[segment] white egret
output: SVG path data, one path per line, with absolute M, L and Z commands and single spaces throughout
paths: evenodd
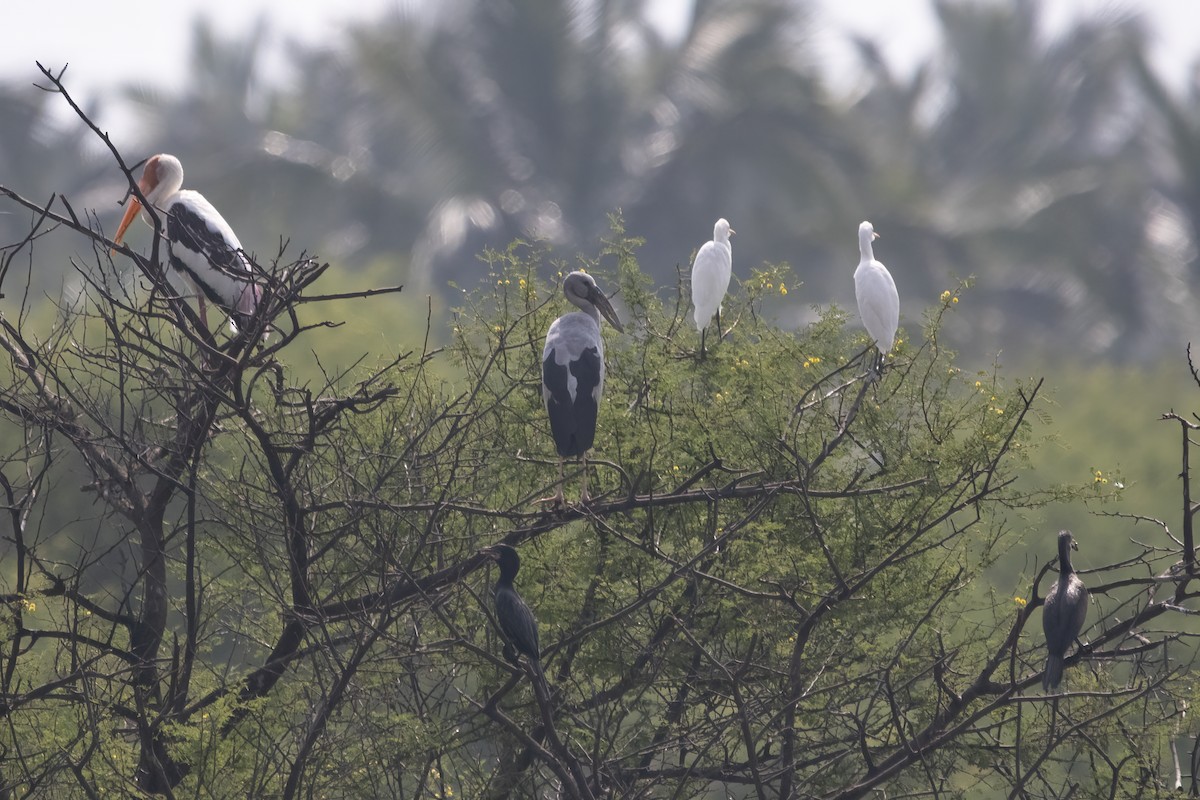
M 715 223 L 713 239 L 702 246 L 694 259 L 691 276 L 692 297 L 694 308 L 694 318 L 697 329 L 701 334 L 700 359 L 705 358 L 705 331 L 715 313 L 719 338 L 721 334 L 720 309 L 732 275 L 732 251 L 729 237 L 735 233 L 726 219 L 722 218 Z
M 170 154 L 159 154 L 148 159 L 138 186 L 145 199 L 161 214 L 167 242 L 167 277 L 181 296 L 197 296 L 201 322 L 207 327 L 205 300 L 212 302 L 229 314 L 232 328 L 245 327 L 253 316 L 261 295 L 261 288 L 253 280 L 250 264 L 234 231 L 217 210 L 199 192 L 181 189 L 184 175 L 180 161 Z M 142 205 L 137 198 L 131 196 L 113 242 L 119 245 Z
M 593 444 L 605 373 L 603 341 L 600 330 L 600 314 L 620 332 L 623 328 L 612 307 L 591 276 L 580 270 L 568 274 L 563 283 L 563 291 L 568 300 L 581 310 L 561 315 L 549 327 L 543 352 L 542 393 L 559 457 L 559 481 L 556 496 L 546 499 L 561 504 L 563 500 L 563 460 L 569 457 L 581 457 L 583 468 L 582 504 L 588 502 L 586 454 Z
M 1058 535 L 1059 577 L 1049 590 L 1044 602 L 1042 620 L 1048 654 L 1043 677 L 1044 691 L 1050 691 L 1058 686 L 1062 678 L 1065 653 L 1081 632 L 1087 614 L 1089 597 L 1088 591 L 1072 567 L 1070 551 L 1078 548 L 1069 530 L 1061 530 Z
M 859 226 L 860 261 L 854 274 L 856 295 L 860 316 L 864 325 L 879 351 L 879 358 L 876 373 L 881 373 L 884 358 L 893 346 L 898 327 L 899 311 L 899 297 L 893 278 L 885 266 L 874 258 L 872 243 L 877 236 L 870 222 L 864 221 Z

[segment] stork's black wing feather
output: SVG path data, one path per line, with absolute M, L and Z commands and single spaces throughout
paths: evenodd
M 223 276 L 244 278 L 245 270 L 241 255 L 227 239 L 223 231 L 210 225 L 207 220 L 186 203 L 173 203 L 168 211 L 166 221 L 170 266 L 181 274 L 186 275 L 211 303 L 231 311 L 231 301 L 222 295 L 212 276 L 204 274 L 197 266 L 196 253 L 208 267 Z
M 546 395 L 545 402 L 557 451 L 563 458 L 583 455 L 593 445 L 598 409 L 597 389 L 600 385 L 603 364 L 598 348 L 585 348 L 578 357 L 564 365 L 558 363 L 552 350 L 543 362 L 543 384 Z M 569 376 L 574 376 L 576 382 L 573 398 L 569 388 Z

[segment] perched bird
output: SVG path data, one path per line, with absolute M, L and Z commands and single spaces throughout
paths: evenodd
M 205 301 L 210 301 L 230 315 L 231 328 L 246 327 L 255 313 L 262 289 L 254 282 L 249 262 L 235 233 L 218 211 L 198 191 L 182 190 L 183 170 L 180 161 L 173 155 L 159 154 L 148 159 L 138 186 L 146 201 L 160 213 L 168 244 L 167 277 L 181 296 L 198 295 L 199 317 L 207 329 Z M 132 195 L 113 242 L 119 245 L 142 204 Z
M 540 669 L 539 661 L 540 657 L 537 623 L 532 612 L 514 588 L 513 581 L 520 568 L 520 559 L 516 550 L 507 544 L 499 544 L 483 549 L 483 553 L 498 562 L 499 574 L 494 590 L 494 608 L 498 623 L 505 638 L 505 657 L 516 666 L 520 654 L 525 655 L 533 666 Z
M 705 355 L 705 334 L 707 326 L 716 314 L 718 337 L 721 331 L 720 316 L 721 304 L 731 279 L 732 253 L 729 237 L 735 233 L 726 219 L 722 218 L 715 222 L 713 240 L 705 243 L 697 253 L 692 266 L 691 281 L 695 324 L 701 335 L 701 360 Z
M 559 457 L 560 478 L 556 495 L 546 499 L 561 504 L 563 500 L 563 460 L 569 457 L 581 457 L 584 471 L 581 502 L 588 502 L 586 453 L 592 447 L 605 375 L 604 350 L 600 329 L 601 315 L 620 332 L 623 328 L 612 307 L 591 276 L 576 270 L 567 275 L 562 286 L 566 298 L 581 310 L 562 315 L 551 324 L 547 334 L 542 359 L 542 394 Z
M 877 236 L 870 222 L 864 221 L 859 226 L 860 261 L 854 273 L 856 296 L 861 319 L 879 351 L 876 374 L 881 371 L 884 357 L 892 348 L 898 327 L 899 311 L 899 297 L 893 278 L 885 266 L 874 258 L 872 243 Z
M 1059 577 L 1050 588 L 1044 601 L 1043 614 L 1043 625 L 1048 654 L 1043 679 L 1044 690 L 1049 691 L 1057 687 L 1062 679 L 1065 654 L 1082 629 L 1087 614 L 1089 597 L 1087 589 L 1072 568 L 1070 550 L 1079 549 L 1069 530 L 1062 530 L 1058 534 Z

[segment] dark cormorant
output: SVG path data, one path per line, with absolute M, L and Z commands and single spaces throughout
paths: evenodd
M 1065 654 L 1082 629 L 1087 613 L 1089 595 L 1085 586 L 1073 569 L 1071 562 L 1070 551 L 1079 548 L 1069 530 L 1061 530 L 1058 535 L 1059 578 L 1050 588 L 1044 603 L 1043 614 L 1043 626 L 1048 653 L 1043 680 L 1044 691 L 1049 691 L 1057 687 L 1062 679 Z
M 539 665 L 540 654 L 537 623 L 532 612 L 514 588 L 513 581 L 519 570 L 520 560 L 517 551 L 509 545 L 499 544 L 483 549 L 484 553 L 498 562 L 499 574 L 494 591 L 494 610 L 505 640 L 505 657 L 516 666 L 519 654 L 524 654 L 536 669 Z
M 581 271 L 569 273 L 562 284 L 566 299 L 582 310 L 563 314 L 553 322 L 548 331 L 543 352 L 542 393 L 559 457 L 560 478 L 556 495 L 552 499 L 560 505 L 563 501 L 563 460 L 569 457 L 582 457 L 584 472 L 581 502 L 588 502 L 586 455 L 593 443 L 605 372 L 603 343 L 600 330 L 600 314 L 620 332 L 623 328 L 612 307 L 591 276 Z

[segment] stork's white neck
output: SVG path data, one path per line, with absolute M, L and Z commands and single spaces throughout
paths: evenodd
M 179 192 L 183 184 L 184 173 L 181 164 L 177 158 L 164 154 L 155 157 L 148 166 L 146 178 L 150 184 L 149 191 L 143 190 L 148 201 L 155 206 L 161 207 L 164 200 L 173 196 Z

